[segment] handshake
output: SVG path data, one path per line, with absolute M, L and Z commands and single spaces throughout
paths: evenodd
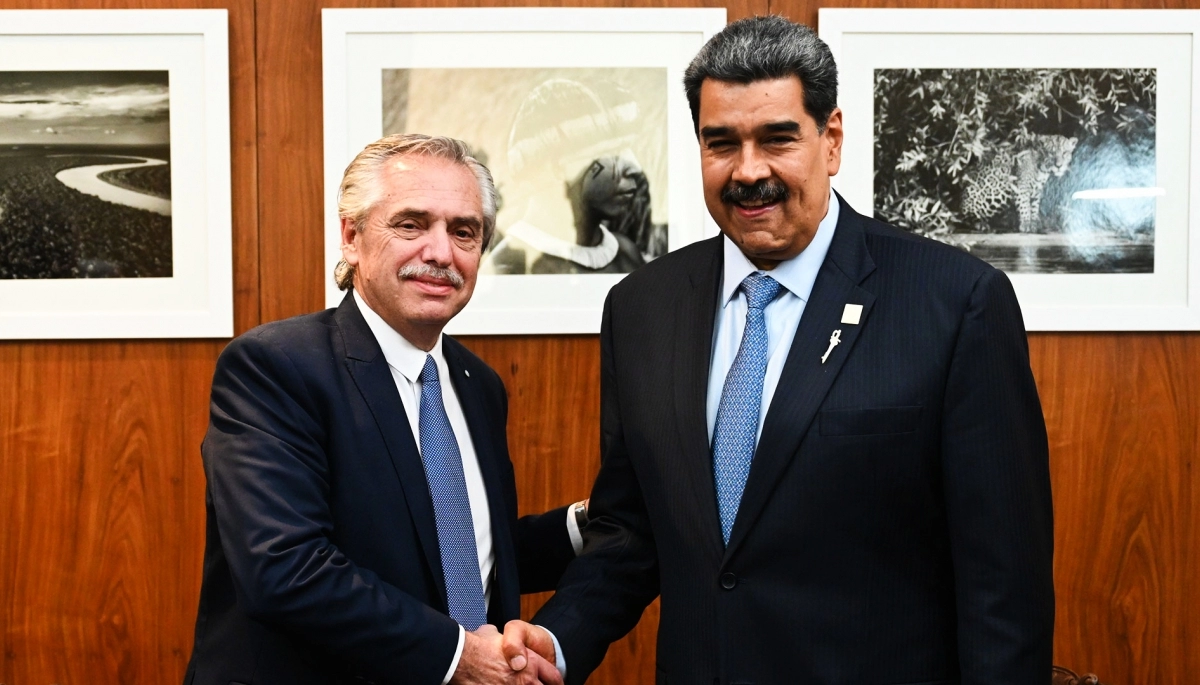
M 484 625 L 474 632 L 467 632 L 459 663 L 449 683 L 453 685 L 491 685 L 495 684 L 516 685 L 563 685 L 563 679 L 557 668 L 555 644 L 547 630 L 515 619 L 507 624 L 502 635 L 493 625 Z

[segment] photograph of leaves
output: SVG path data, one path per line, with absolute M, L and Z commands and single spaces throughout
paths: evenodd
M 878 69 L 874 71 L 874 216 L 904 229 L 958 246 L 1007 271 L 1027 273 L 1153 273 L 1156 199 L 1164 193 L 1156 184 L 1156 71 L 1152 69 L 1028 69 Z

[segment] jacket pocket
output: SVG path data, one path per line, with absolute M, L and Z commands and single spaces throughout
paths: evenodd
M 910 433 L 916 430 L 923 409 L 921 405 L 911 406 L 832 410 L 822 411 L 819 416 L 821 436 L 884 435 Z

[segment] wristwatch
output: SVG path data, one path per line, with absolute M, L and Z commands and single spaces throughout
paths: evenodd
M 572 505 L 572 511 L 578 528 L 581 532 L 585 528 L 588 522 L 588 501 L 586 498 L 585 500 L 577 502 Z

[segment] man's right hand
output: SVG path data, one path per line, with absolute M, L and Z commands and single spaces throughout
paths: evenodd
M 563 681 L 554 663 L 548 661 L 535 651 L 526 655 L 522 645 L 522 660 L 519 668 L 503 653 L 502 642 L 503 638 L 494 626 L 484 625 L 476 631 L 466 633 L 463 651 L 456 670 L 450 681 L 450 685 L 562 685 Z M 551 660 L 554 651 L 551 647 Z

